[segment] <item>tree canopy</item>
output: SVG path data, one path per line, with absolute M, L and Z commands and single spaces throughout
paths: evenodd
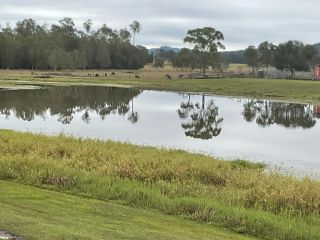
M 193 47 L 194 52 L 198 58 L 198 62 L 200 67 L 203 71 L 203 76 L 206 77 L 206 69 L 213 64 L 214 61 L 219 49 L 225 49 L 225 46 L 221 43 L 224 38 L 223 33 L 215 29 L 210 27 L 206 27 L 204 28 L 199 28 L 188 31 L 187 35 L 184 39 L 184 43 L 190 43 Z
M 141 46 L 135 46 L 130 43 L 131 33 L 125 28 L 117 30 L 111 28 L 104 24 L 99 28 L 93 28 L 93 22 L 87 19 L 83 24 L 83 29 L 77 29 L 74 22 L 71 18 L 62 18 L 57 24 L 47 25 L 39 25 L 34 19 L 26 19 L 22 21 L 18 21 L 14 28 L 9 25 L 0 29 L 0 68 L 7 69 L 15 68 L 38 69 L 64 69 L 68 68 L 73 69 L 103 69 L 107 68 L 124 69 L 136 69 L 141 68 L 151 60 L 147 49 Z M 135 32 L 139 32 L 140 28 L 136 28 Z
M 279 70 L 289 70 L 292 74 L 296 71 L 308 71 L 312 70 L 315 64 L 320 62 L 320 58 L 318 50 L 315 45 L 305 44 L 303 42 L 291 40 L 286 42 L 278 44 L 277 46 L 267 41 L 262 43 L 258 47 L 258 49 L 253 46 L 250 46 L 245 50 L 244 55 L 247 65 L 254 69 L 261 66 L 268 68 L 272 66 Z
M 251 67 L 253 72 L 255 72 L 255 70 L 258 65 L 258 55 L 259 53 L 257 49 L 253 46 L 249 46 L 244 52 L 245 60 L 248 66 Z
M 133 45 L 135 45 L 135 39 L 136 33 L 139 33 L 140 32 L 142 27 L 140 23 L 138 21 L 134 21 L 130 26 L 131 29 L 133 33 Z

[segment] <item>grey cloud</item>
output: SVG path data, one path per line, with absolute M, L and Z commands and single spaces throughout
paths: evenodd
M 291 39 L 295 39 L 310 43 L 320 42 L 318 26 L 320 22 L 319 15 L 320 2 L 316 0 L 308 0 L 304 1 L 298 0 L 226 0 L 222 1 L 212 0 L 186 0 L 182 1 L 158 0 L 119 0 L 115 1 L 107 0 L 98 0 L 94 1 L 84 0 L 30 0 L 26 1 L 20 0 L 0 0 L 0 22 L 3 26 L 7 21 L 13 23 L 24 18 L 31 17 L 41 22 L 53 23 L 64 16 L 72 17 L 80 28 L 84 20 L 88 18 L 93 20 L 96 28 L 104 23 L 114 28 L 127 27 L 134 19 L 142 22 L 143 30 L 137 37 L 138 44 L 149 46 L 169 45 L 183 47 L 183 39 L 188 29 L 197 27 L 212 26 L 223 32 L 226 38 L 225 43 L 227 49 L 234 49 L 243 48 L 249 45 L 256 45 L 264 40 L 268 40 L 277 43 Z

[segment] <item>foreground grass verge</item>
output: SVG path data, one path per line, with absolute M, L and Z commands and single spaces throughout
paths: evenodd
M 84 198 L 56 192 L 30 187 L 23 186 L 15 183 L 0 181 L 0 230 L 5 230 L 17 234 L 26 240 L 31 239 L 61 240 L 62 239 L 90 239 L 94 240 L 103 239 L 137 239 L 141 240 L 154 239 L 174 239 L 178 240 L 199 239 L 234 240 L 245 240 L 249 238 L 209 226 L 194 223 L 180 218 L 167 216 L 157 212 L 137 209 L 120 205 L 116 203 Z
M 291 80 L 279 79 L 265 79 L 243 78 L 204 79 L 178 79 L 179 72 L 170 72 L 174 79 L 168 80 L 164 78 L 165 71 L 149 71 L 143 70 L 137 73 L 141 76 L 140 79 L 135 79 L 134 75 L 121 71 L 116 72 L 116 77 L 103 77 L 93 78 L 87 77 L 87 72 L 74 72 L 75 76 L 61 77 L 55 77 L 47 79 L 36 78 L 24 72 L 19 74 L 19 71 L 7 71 L 0 73 L 0 86 L 7 88 L 31 87 L 29 85 L 77 85 L 81 84 L 88 85 L 105 85 L 135 87 L 141 89 L 166 90 L 172 91 L 195 92 L 202 92 L 220 95 L 237 96 L 248 97 L 262 99 L 270 99 L 286 101 L 290 101 L 308 103 L 320 103 L 320 81 Z
M 0 179 L 15 181 L 30 185 L 39 186 L 83 196 L 91 197 L 103 200 L 118 200 L 128 205 L 150 209 L 156 209 L 166 214 L 176 215 L 202 222 L 224 227 L 237 232 L 267 239 L 295 239 L 312 240 L 320 239 L 320 182 L 312 179 L 298 179 L 276 173 L 266 173 L 262 165 L 254 164 L 243 161 L 223 162 L 209 157 L 178 151 L 135 146 L 128 144 L 68 138 L 63 136 L 50 137 L 0 130 Z

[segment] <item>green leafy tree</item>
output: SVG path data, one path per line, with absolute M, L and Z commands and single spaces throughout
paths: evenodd
M 273 63 L 276 68 L 281 70 L 285 70 L 286 69 L 290 71 L 292 75 L 293 75 L 295 71 L 304 71 L 309 70 L 309 67 L 307 62 L 304 56 L 304 45 L 302 42 L 298 41 L 287 41 L 289 42 L 282 43 L 277 47 L 275 52 L 274 55 L 274 59 Z
M 225 49 L 225 47 L 221 42 L 224 38 L 223 34 L 215 29 L 210 27 L 203 28 L 199 28 L 188 31 L 187 35 L 184 39 L 184 42 L 193 45 L 193 49 L 197 56 L 199 61 L 199 65 L 203 72 L 203 77 L 207 76 L 206 75 L 206 70 L 210 64 L 211 66 L 219 49 Z
M 113 29 L 109 28 L 106 24 L 102 24 L 104 25 L 97 31 L 95 35 L 96 37 L 97 38 L 103 40 L 108 41 L 108 42 L 117 37 L 117 34 Z
M 15 67 L 15 59 L 17 44 L 15 40 L 14 30 L 11 28 L 10 24 L 7 24 L 5 28 L 0 28 L 0 67 L 4 69 L 8 68 L 12 68 Z
M 196 66 L 196 58 L 195 53 L 191 50 L 187 48 L 182 48 L 179 53 L 175 56 L 172 63 L 174 67 L 175 67 L 187 70 L 189 69 L 190 71 L 194 69 Z
M 308 66 L 310 70 L 313 70 L 315 65 L 318 63 L 319 63 L 319 53 L 317 48 L 313 45 L 308 44 L 304 46 L 302 51 L 302 55 L 305 60 L 306 61 Z
M 136 55 L 135 55 L 131 56 L 131 57 L 128 64 L 128 68 L 131 69 L 137 69 L 141 68 L 142 65 L 140 60 L 138 56 Z
M 134 68 L 142 68 L 147 62 L 151 62 L 148 51 L 145 47 L 139 46 L 136 47 L 130 44 L 131 33 L 126 29 L 122 29 L 118 30 L 110 28 L 104 24 L 97 30 L 92 29 L 92 20 L 86 20 L 83 24 L 83 31 L 76 29 L 74 21 L 70 18 L 65 18 L 60 20 L 58 24 L 53 24 L 49 27 L 46 25 L 39 25 L 34 19 L 27 19 L 17 22 L 13 29 L 8 25 L 0 29 L 0 68 L 49 69 L 47 68 L 60 69 L 64 69 L 68 68 L 75 69 L 90 69 L 113 68 L 124 69 L 129 67 Z M 138 32 L 139 28 L 135 31 Z
M 220 54 L 218 54 L 217 56 L 216 54 L 216 59 L 212 65 L 212 69 L 217 72 L 222 72 L 229 67 L 229 63 L 227 59 L 224 55 Z
M 59 25 L 52 25 L 51 30 L 57 42 L 58 43 L 62 45 L 59 47 L 63 47 L 67 52 L 72 51 L 78 48 L 79 41 L 74 21 L 70 18 L 64 18 L 60 20 L 59 21 Z
M 259 61 L 260 65 L 266 67 L 268 72 L 268 70 L 270 65 L 272 64 L 274 52 L 275 50 L 275 45 L 272 44 L 267 41 L 264 41 L 266 42 L 262 42 L 258 47 L 259 55 Z
M 153 66 L 155 68 L 164 68 L 164 60 L 160 58 L 156 58 Z
M 85 53 L 79 51 L 79 50 L 75 50 L 70 53 L 72 60 L 71 59 L 72 63 L 72 69 L 85 69 L 86 65 Z
M 110 54 L 108 46 L 105 42 L 101 41 L 99 41 L 97 45 L 97 50 L 96 61 L 99 68 L 103 68 L 104 69 L 108 68 L 111 64 Z
M 255 71 L 258 66 L 258 59 L 259 53 L 255 46 L 250 46 L 245 50 L 244 54 L 245 60 L 247 65 L 252 68 L 252 71 L 255 72 Z
M 54 49 L 51 53 L 49 57 L 48 62 L 50 67 L 54 68 L 54 70 L 63 69 L 73 68 L 73 64 L 74 65 L 71 53 L 69 53 L 61 49 Z
M 120 29 L 119 34 L 120 40 L 123 42 L 129 43 L 130 42 L 131 34 L 125 27 L 124 29 Z

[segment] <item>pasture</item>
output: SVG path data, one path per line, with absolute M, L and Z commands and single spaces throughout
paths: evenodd
M 162 69 L 157 69 L 146 67 L 145 69 L 137 71 L 121 70 L 90 70 L 74 71 L 68 70 L 55 72 L 37 71 L 32 75 L 30 71 L 24 70 L 4 70 L 0 71 L 0 88 L 26 88 L 34 86 L 57 85 L 101 85 L 116 86 L 133 87 L 141 89 L 148 89 L 184 92 L 194 92 L 207 93 L 219 95 L 249 97 L 259 99 L 267 99 L 306 103 L 320 103 L 320 81 L 304 80 L 272 79 L 244 78 L 195 79 L 190 79 L 188 76 L 189 72 L 183 71 L 179 71 L 169 67 Z M 171 80 L 165 77 L 166 73 L 171 76 Z M 178 79 L 182 73 L 183 77 Z M 139 78 L 134 77 L 139 75 Z

